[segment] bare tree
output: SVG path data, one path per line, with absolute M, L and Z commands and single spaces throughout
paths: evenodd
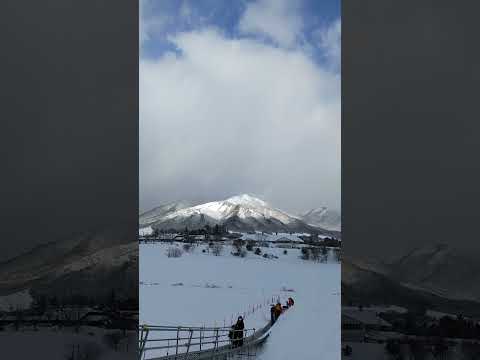
M 314 261 L 320 261 L 321 257 L 321 252 L 320 248 L 314 246 L 310 248 L 311 252 L 311 259 Z
M 222 254 L 223 250 L 223 245 L 221 243 L 217 243 L 212 246 L 212 251 L 215 256 L 220 256 Z
M 341 252 L 340 248 L 335 248 L 333 251 L 333 253 L 335 261 L 340 262 L 341 262 Z
M 233 241 L 233 245 L 236 249 L 239 254 L 240 250 L 241 252 L 243 245 L 244 247 L 245 241 L 241 239 L 237 239 Z
M 192 243 L 185 243 L 183 246 L 183 250 L 188 253 L 192 251 L 193 250 L 193 246 Z
M 248 240 L 246 246 L 246 250 L 249 251 L 253 251 L 254 246 L 256 246 L 256 242 L 252 240 Z
M 321 262 L 325 262 L 324 263 L 328 261 L 328 248 L 326 246 L 322 246 L 320 249 L 321 255 L 321 259 L 320 257 Z
M 172 246 L 168 248 L 167 249 L 166 253 L 167 257 L 172 258 L 177 258 L 182 256 L 182 254 L 183 254 L 181 249 L 177 247 Z
M 301 259 L 305 260 L 309 260 L 310 258 L 310 249 L 306 247 L 302 247 L 301 252 Z

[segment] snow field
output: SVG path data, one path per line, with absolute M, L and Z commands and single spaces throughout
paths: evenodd
M 340 359 L 340 264 L 331 262 L 324 264 L 300 260 L 300 249 L 288 249 L 285 256 L 281 248 L 260 248 L 265 252 L 276 255 L 279 259 L 266 259 L 250 252 L 243 258 L 231 256 L 231 246 L 224 246 L 223 254 L 219 256 L 201 252 L 207 245 L 199 245 L 190 253 L 185 253 L 181 258 L 167 258 L 166 251 L 170 244 L 140 244 L 140 323 L 153 325 L 214 326 L 229 326 L 240 315 L 245 315 L 245 328 L 261 328 L 270 320 L 270 299 L 280 297 L 283 304 L 290 295 L 295 299 L 295 306 L 283 315 L 271 330 L 271 335 L 257 357 L 262 360 L 301 359 Z

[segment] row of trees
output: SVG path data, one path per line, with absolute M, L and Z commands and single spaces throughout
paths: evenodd
M 228 234 L 228 229 L 226 225 L 221 225 L 217 224 L 213 226 L 207 224 L 203 228 L 197 229 L 189 229 L 187 225 L 182 231 L 175 229 L 161 230 L 157 228 L 153 229 L 151 236 L 157 238 L 164 236 L 168 234 L 181 234 L 185 236 L 205 235 L 207 236 L 219 236 Z
M 341 252 L 340 248 L 332 248 L 330 249 L 325 246 L 312 246 L 301 248 L 301 259 L 306 260 L 316 261 L 324 263 L 328 262 L 329 256 L 332 255 L 335 261 L 340 262 L 341 260 Z M 251 240 L 235 239 L 233 242 L 233 248 L 232 255 L 241 257 L 245 257 L 248 251 L 253 252 L 257 255 L 266 257 L 270 256 L 267 254 L 263 254 L 258 242 Z M 177 246 L 172 246 L 166 249 L 166 253 L 167 257 L 178 257 L 182 256 L 183 252 L 189 252 L 193 250 L 193 244 L 189 243 L 185 243 L 183 246 L 183 250 Z M 202 251 L 211 253 L 216 256 L 219 256 L 223 253 L 224 247 L 222 243 L 214 242 L 210 242 L 208 248 Z M 288 254 L 287 250 L 284 250 L 284 255 Z
M 303 260 L 307 260 L 318 261 L 324 263 L 328 262 L 329 254 L 329 249 L 325 246 L 312 246 L 310 247 L 303 247 L 301 250 L 301 256 L 300 256 Z M 336 262 L 341 262 L 341 252 L 339 248 L 333 248 L 331 251 Z
M 230 233 L 226 225 L 220 224 L 211 225 L 207 224 L 203 228 L 189 229 L 187 225 L 182 231 L 175 229 L 161 230 L 156 227 L 150 237 L 156 238 L 165 237 L 174 234 L 182 234 L 186 240 L 190 236 L 204 235 L 206 240 L 213 238 L 226 237 L 233 238 L 237 238 L 242 235 L 239 233 Z M 313 234 L 309 235 L 298 235 L 305 243 L 305 244 L 318 246 L 319 245 L 330 247 L 341 247 L 341 241 L 340 241 L 333 237 L 325 237 L 321 240 L 318 234 Z M 261 231 L 263 232 L 247 232 L 254 237 L 256 241 L 266 241 L 269 233 Z M 274 233 L 278 236 L 278 231 Z M 291 236 L 294 233 L 290 232 Z

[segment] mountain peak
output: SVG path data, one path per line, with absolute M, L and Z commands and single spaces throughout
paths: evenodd
M 264 201 L 260 199 L 249 194 L 244 193 L 246 194 L 242 194 L 231 197 L 225 200 L 229 202 L 237 205 L 258 206 L 267 206 L 268 204 Z

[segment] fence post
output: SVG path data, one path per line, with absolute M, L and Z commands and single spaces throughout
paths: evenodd
M 175 352 L 176 357 L 174 358 L 177 358 L 178 353 L 179 339 L 180 327 L 178 327 L 177 330 L 176 346 L 176 354 Z
M 139 343 L 139 350 L 138 348 L 139 355 L 140 360 L 141 358 L 142 352 L 142 348 L 143 332 L 143 327 L 140 326 L 139 331 L 140 332 L 139 337 L 140 338 Z
M 145 331 L 143 326 L 141 332 L 140 351 L 139 356 L 139 360 L 141 360 L 143 353 L 144 355 L 144 350 L 148 337 L 149 330 L 147 326 L 146 328 L 145 326 Z
M 215 352 L 218 348 L 219 332 L 219 331 L 218 327 L 216 330 L 215 346 Z
M 257 329 L 253 328 L 252 341 L 256 340 L 255 339 L 255 334 L 256 330 Z M 256 355 L 256 347 L 253 349 L 255 349 L 255 353 L 253 355 L 257 356 Z M 248 351 L 249 353 L 250 356 L 250 346 Z
M 184 359 L 187 359 L 189 354 L 190 346 L 193 334 L 193 329 L 190 329 L 190 335 L 189 340 L 187 345 L 186 358 Z

